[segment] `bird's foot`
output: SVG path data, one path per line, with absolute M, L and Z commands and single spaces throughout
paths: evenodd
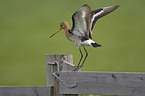
M 82 66 L 76 66 L 76 68 L 71 71 L 79 71 L 80 70 Z

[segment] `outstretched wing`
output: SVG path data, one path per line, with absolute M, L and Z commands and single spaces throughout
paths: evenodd
M 91 11 L 88 5 L 84 4 L 86 5 L 83 6 L 79 9 L 73 14 L 72 19 L 73 23 L 72 30 L 73 35 L 80 37 L 85 37 L 87 35 L 88 36 L 89 36 L 89 34 L 88 35 L 86 34 L 90 32 L 89 31 L 90 27 L 90 23 Z
M 117 5 L 115 6 L 111 6 L 102 8 L 95 10 L 94 9 L 91 13 L 90 26 L 90 30 L 89 37 L 92 38 L 92 31 L 97 21 L 98 20 L 104 16 L 112 12 L 117 8 L 120 6 Z

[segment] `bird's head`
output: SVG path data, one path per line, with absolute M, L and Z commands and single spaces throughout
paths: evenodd
M 65 21 L 60 23 L 60 28 L 54 33 L 49 37 L 51 38 L 52 37 L 62 29 L 67 29 L 65 28 L 69 27 L 68 22 Z

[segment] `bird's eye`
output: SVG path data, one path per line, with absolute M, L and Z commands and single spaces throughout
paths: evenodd
M 60 25 L 60 27 L 63 27 L 63 25 Z

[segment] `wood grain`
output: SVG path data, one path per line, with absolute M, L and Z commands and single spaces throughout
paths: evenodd
M 118 72 L 61 72 L 60 74 L 60 78 L 63 78 L 66 82 L 71 83 L 77 83 L 77 87 L 73 88 L 67 88 L 62 84 L 60 82 L 60 93 L 63 94 L 88 94 L 105 95 L 124 95 L 139 96 L 144 96 L 145 92 L 145 73 L 136 73 Z
M 52 89 L 51 88 L 53 87 L 49 87 L 35 86 L 36 87 L 28 86 L 0 86 L 0 96 L 53 96 L 51 93 Z

